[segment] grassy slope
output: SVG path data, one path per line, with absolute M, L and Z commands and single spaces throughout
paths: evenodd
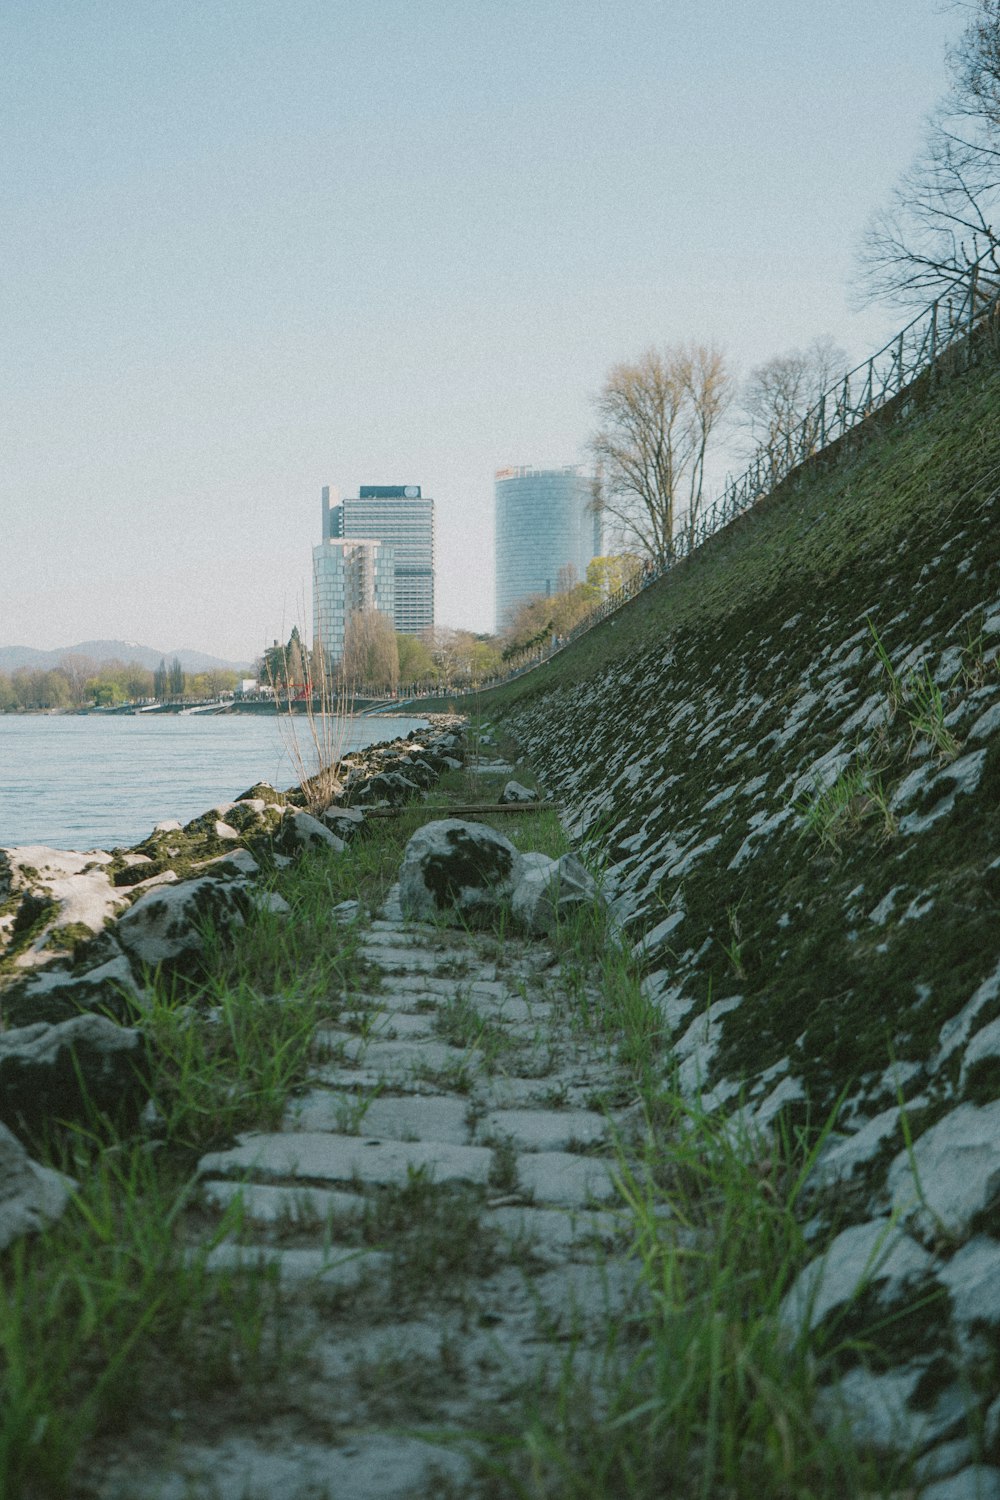
M 715 1074 L 743 1078 L 788 1056 L 820 1111 L 853 1079 L 884 1070 L 890 1054 L 925 1061 L 944 1019 L 954 1014 L 997 961 L 1000 834 L 1000 744 L 993 738 L 978 787 L 919 837 L 888 836 L 868 797 L 857 798 L 837 848 L 804 831 L 792 790 L 823 756 L 845 746 L 889 797 L 914 769 L 939 758 L 925 735 L 913 734 L 914 698 L 892 713 L 884 671 L 864 618 L 870 615 L 895 664 L 922 662 L 953 686 L 944 695 L 960 740 L 999 686 L 995 635 L 978 639 L 986 607 L 1000 592 L 1000 370 L 992 362 L 932 387 L 925 381 L 916 410 L 822 468 L 787 484 L 766 510 L 728 529 L 691 561 L 544 668 L 483 699 L 481 709 L 514 729 L 541 774 L 579 814 L 586 841 L 604 850 L 616 885 L 632 888 L 632 936 L 648 931 L 670 911 L 686 912 L 678 928 L 650 958 L 701 1005 L 737 992 L 749 998 L 726 1022 Z M 764 777 L 754 808 L 758 821 L 788 813 L 780 832 L 756 845 L 751 859 L 730 867 L 753 823 L 739 811 L 743 786 Z M 852 713 L 879 692 L 886 701 L 877 721 L 844 734 Z M 719 841 L 682 876 L 671 856 L 707 840 Z M 926 812 L 943 795 L 940 779 L 900 811 Z M 890 919 L 876 926 L 866 916 L 895 888 Z M 658 871 L 639 870 L 643 851 L 668 849 Z M 907 911 L 927 909 L 931 920 L 903 920 Z M 704 805 L 722 791 L 729 796 L 710 813 Z M 835 683 L 824 669 L 840 661 Z

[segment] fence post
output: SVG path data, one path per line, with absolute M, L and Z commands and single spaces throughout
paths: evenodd
M 938 307 L 939 299 L 935 299 L 931 308 L 930 351 L 930 364 L 932 368 L 936 361 L 937 331 L 937 327 Z

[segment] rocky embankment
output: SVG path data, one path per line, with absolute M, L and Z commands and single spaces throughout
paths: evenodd
M 942 457 L 956 413 L 906 430 L 896 449 L 870 450 L 830 479 L 804 483 L 749 528 L 736 528 L 608 626 L 592 650 L 596 666 L 544 677 L 503 704 L 503 723 L 567 810 L 572 836 L 604 864 L 607 892 L 646 972 L 645 988 L 662 1017 L 665 1068 L 697 1106 L 727 1116 L 745 1141 L 803 1131 L 817 1152 L 800 1204 L 818 1253 L 785 1302 L 788 1325 L 841 1352 L 842 1387 L 830 1404 L 846 1409 L 856 1440 L 928 1451 L 927 1478 L 965 1471 L 940 1496 L 1000 1495 L 1000 1471 L 967 1468 L 984 1456 L 1000 1464 L 1000 604 L 1000 490 L 989 447 L 997 407 L 977 426 L 983 451 Z
M 134 848 L 78 853 L 33 846 L 0 849 L 0 1248 L 61 1212 L 68 1188 L 63 1178 L 33 1162 L 24 1148 L 54 1119 L 74 1119 L 94 1108 L 118 1117 L 136 1117 L 146 1105 L 147 1047 L 142 1020 L 152 973 L 197 976 L 208 926 L 217 934 L 235 936 L 254 904 L 281 902 L 260 883 L 269 870 L 318 845 L 342 850 L 362 825 L 368 808 L 398 805 L 432 787 L 442 772 L 462 765 L 464 721 L 436 715 L 427 730 L 344 757 L 324 790 L 328 805 L 317 817 L 307 810 L 312 786 L 280 792 L 263 782 L 187 823 L 163 821 Z

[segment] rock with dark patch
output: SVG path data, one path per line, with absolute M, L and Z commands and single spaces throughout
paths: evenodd
M 519 861 L 518 851 L 508 840 L 487 825 L 455 819 L 446 819 L 429 823 L 415 833 L 406 848 L 400 873 L 400 904 L 404 914 L 412 919 L 482 923 L 489 920 L 512 894 Z
M 225 935 L 242 926 L 250 902 L 246 885 L 243 881 L 223 881 L 207 875 L 170 886 L 156 888 L 143 895 L 117 923 L 117 936 L 135 972 L 158 967 L 177 972 L 195 972 L 205 945 L 204 934 L 209 925 L 219 934 Z
M 509 780 L 505 785 L 498 801 L 502 804 L 512 804 L 531 803 L 538 800 L 538 793 L 515 780 Z
M 75 972 L 68 962 L 57 963 L 32 972 L 5 989 L 0 996 L 0 1012 L 7 1027 L 21 1027 L 43 1021 L 53 1023 L 66 1020 L 88 1011 L 105 1013 L 122 1022 L 142 1004 L 127 958 L 119 951 L 115 956 L 83 972 Z
M 517 871 L 511 900 L 512 912 L 519 926 L 536 936 L 548 933 L 574 912 L 603 904 L 597 884 L 578 858 L 570 853 L 554 861 L 541 853 L 522 855 Z
M 420 789 L 415 781 L 399 772 L 384 772 L 373 776 L 361 785 L 357 794 L 357 800 L 367 804 L 378 804 L 397 806 L 412 798 Z
M 4 1126 L 0 1124 L 0 1251 L 4 1250 L 18 1238 L 41 1229 L 59 1217 L 65 1208 L 73 1184 L 70 1179 L 33 1161 L 17 1138 Z
M 345 847 L 343 840 L 321 821 L 303 810 L 295 810 L 285 814 L 275 842 L 281 853 L 294 855 L 308 849 L 324 848 L 334 852 L 342 852 Z
M 146 1099 L 146 1049 L 140 1032 L 121 1027 L 100 1015 L 82 1015 L 56 1025 L 40 1023 L 0 1034 L 0 1119 L 17 1133 L 31 1135 L 53 1120 L 87 1119 L 94 1109 L 113 1116 L 131 1118 Z
M 237 803 L 247 803 L 259 801 L 271 806 L 283 806 L 286 800 L 285 796 L 267 782 L 258 782 L 239 795 L 236 799 Z
M 364 820 L 364 814 L 360 809 L 352 808 L 336 808 L 332 807 L 326 809 L 323 815 L 323 821 L 338 837 L 348 843 L 359 832 Z

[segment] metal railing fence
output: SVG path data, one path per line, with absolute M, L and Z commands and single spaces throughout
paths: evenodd
M 623 586 L 600 602 L 571 630 L 510 659 L 507 672 L 472 686 L 446 690 L 449 697 L 465 696 L 507 683 L 537 667 L 611 615 L 734 520 L 750 511 L 805 462 L 816 458 L 901 395 L 915 379 L 950 355 L 971 364 L 976 356 L 976 336 L 990 321 L 1000 321 L 1000 282 L 983 271 L 983 262 L 993 253 L 989 251 L 870 358 L 853 368 L 822 394 L 793 429 L 760 446 L 746 470 L 736 479 L 727 479 L 722 494 L 692 521 L 689 517 L 675 532 L 669 557 L 644 563 Z

